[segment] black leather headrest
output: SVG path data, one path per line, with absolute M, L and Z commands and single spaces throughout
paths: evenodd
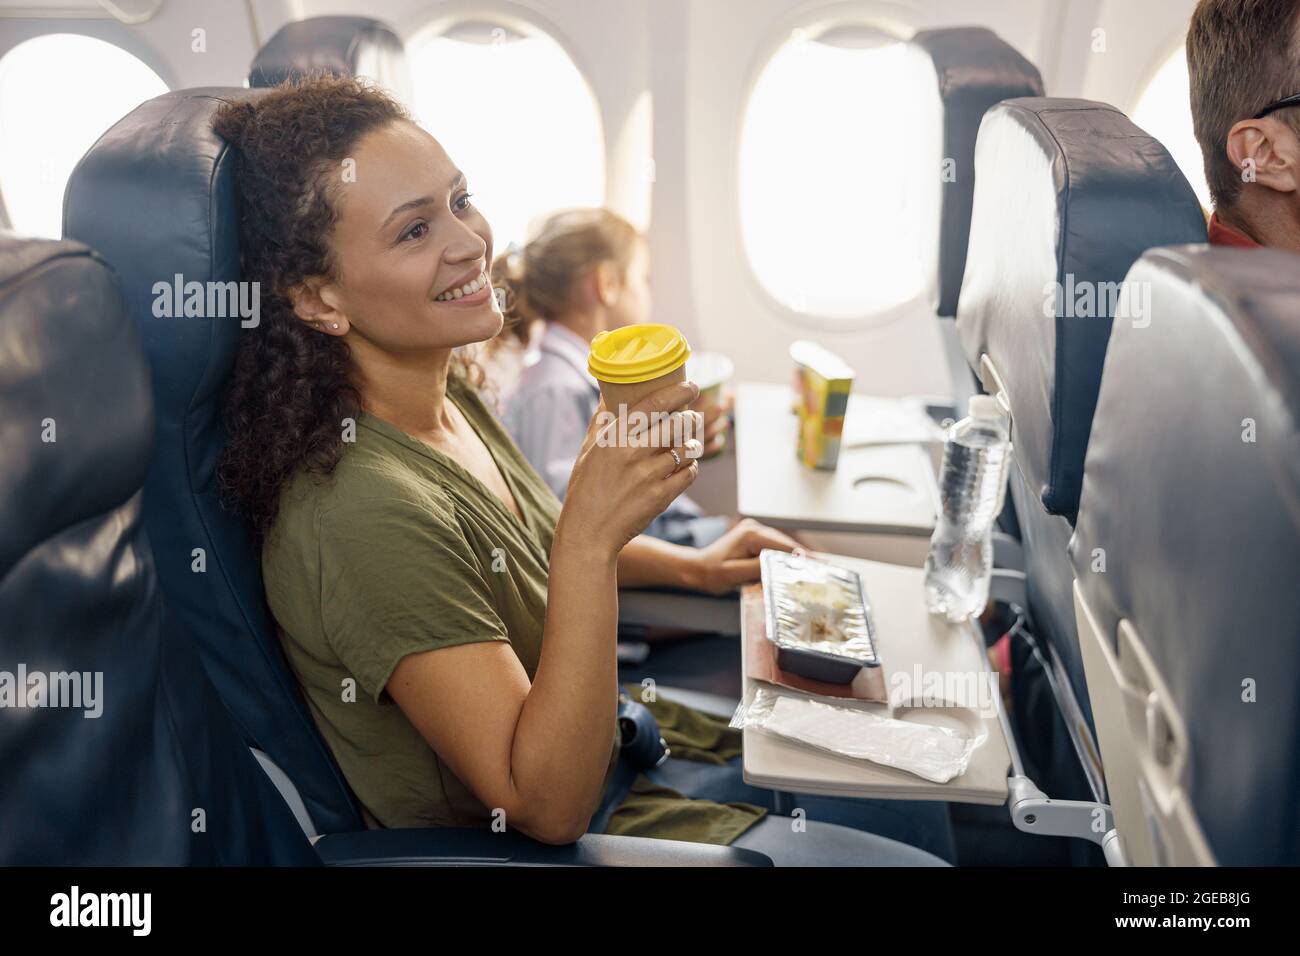
M 977 133 L 985 112 L 996 103 L 1008 98 L 1042 96 L 1044 89 L 1038 69 L 992 31 L 983 27 L 963 27 L 919 31 L 911 42 L 924 66 L 909 81 L 918 84 L 918 91 L 934 86 L 939 108 L 917 113 L 918 122 L 936 121 L 941 128 L 923 133 L 926 140 L 941 144 L 943 160 L 952 160 L 951 176 L 934 176 L 940 187 L 937 210 L 926 209 L 924 227 L 938 232 L 921 244 L 924 255 L 936 257 L 928 263 L 927 276 L 933 284 L 937 315 L 955 317 L 964 272 L 975 178 L 973 166 Z
M 189 295 L 185 284 L 200 283 L 205 291 L 240 279 L 239 219 L 233 151 L 211 129 L 212 116 L 223 101 L 265 95 L 261 90 L 203 88 L 171 92 L 142 104 L 102 135 L 73 171 L 65 196 L 65 233 L 96 248 L 120 276 L 129 314 L 140 332 L 151 366 L 157 423 L 154 458 L 145 484 L 144 513 L 162 584 L 171 605 L 197 640 L 208 672 L 248 741 L 269 755 L 295 783 L 321 832 L 361 827 L 349 790 L 313 725 L 281 651 L 265 602 L 259 558 L 244 524 L 220 503 L 215 471 L 224 442 L 222 402 L 245 319 L 177 315 L 176 303 Z
M 410 103 L 410 81 L 404 46 L 396 32 L 381 21 L 365 17 L 343 16 L 322 16 L 291 22 L 282 27 L 267 41 L 252 62 L 248 81 L 251 88 L 273 87 L 289 79 L 322 72 L 345 76 L 358 76 L 368 78 L 395 94 L 401 101 Z
M 1111 106 L 1083 100 L 1039 98 L 1005 101 L 986 113 L 976 148 L 977 181 L 969 249 L 957 324 L 967 359 L 977 372 L 986 353 L 997 369 L 1011 406 L 1015 459 L 1028 485 L 1049 513 L 1075 519 L 1085 455 L 1112 319 L 1118 303 L 1139 324 L 1143 297 L 1119 298 L 1120 285 L 1133 262 L 1152 246 L 1205 241 L 1205 222 L 1196 196 L 1166 149 Z
M 1199 822 L 1219 864 L 1300 864 L 1300 589 L 1300 321 L 1300 258 L 1280 251 L 1187 246 L 1149 251 L 1133 268 L 1130 278 L 1151 288 L 1151 324 L 1144 329 L 1116 322 L 1106 363 L 1071 554 L 1080 590 L 1111 641 L 1121 619 L 1134 626 L 1186 721 L 1191 750 L 1186 785 Z M 1105 573 L 1095 571 L 1095 549 L 1105 549 Z M 1256 685 L 1251 700 L 1245 699 L 1247 679 Z
M 79 242 L 30 240 L 0 233 L 0 419 L 0 442 L 5 462 L 0 481 L 0 577 L 37 542 L 92 515 L 102 514 L 134 495 L 144 480 L 154 432 L 146 366 L 134 326 L 122 321 L 122 296 L 117 281 L 101 259 Z M 113 403 L 102 402 L 105 395 L 114 395 Z

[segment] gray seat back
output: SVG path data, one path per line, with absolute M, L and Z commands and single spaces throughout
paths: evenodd
M 985 112 L 1003 99 L 1043 96 L 1043 85 L 1039 69 L 992 31 L 983 27 L 960 27 L 919 31 L 912 39 L 910 88 L 930 101 L 932 108 L 913 111 L 917 121 L 933 128 L 915 130 L 918 137 L 932 147 L 934 167 L 924 167 L 937 185 L 933 206 L 924 210 L 922 227 L 930 238 L 921 247 L 930 258 L 925 266 L 937 315 L 949 318 L 955 316 L 965 265 L 975 181 L 974 157 L 978 131 Z
M 251 64 L 248 85 L 253 88 L 271 87 L 290 79 L 320 73 L 369 78 L 407 104 L 411 103 L 411 79 L 403 43 L 395 31 L 383 22 L 372 18 L 351 16 L 322 16 L 291 22 L 280 28 L 264 45 Z
M 1058 658 L 1062 687 L 1072 691 L 1080 713 L 1066 716 L 1082 760 L 1091 762 L 1096 790 L 1096 761 L 1088 740 L 1091 720 L 1075 628 L 1068 546 L 1112 319 L 1141 323 L 1141 301 L 1122 295 L 1122 281 L 1134 261 L 1151 246 L 1205 240 L 1205 223 L 1194 193 L 1165 148 L 1109 105 L 1081 100 L 1035 98 L 1004 101 L 985 114 L 976 149 L 976 183 L 969 250 L 956 324 L 970 366 L 980 372 L 986 391 L 1001 395 L 1009 411 L 1014 452 L 1009 482 L 1025 549 L 1029 612 L 1035 632 L 1045 639 Z
M 1085 664 L 1117 825 L 1130 860 L 1142 864 L 1300 865 L 1300 505 L 1300 258 L 1279 251 L 1224 249 L 1200 245 L 1152 250 L 1133 267 L 1129 280 L 1150 291 L 1150 326 L 1115 323 L 1087 456 L 1077 528 L 1071 545 Z

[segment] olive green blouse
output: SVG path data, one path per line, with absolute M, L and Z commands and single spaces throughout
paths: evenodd
M 447 390 L 493 456 L 523 515 L 522 521 L 493 492 L 452 458 L 372 415 L 363 412 L 333 474 L 326 478 L 299 471 L 283 490 L 278 517 L 263 549 L 263 580 L 288 661 L 304 691 L 311 714 L 372 823 L 386 827 L 489 826 L 492 814 L 447 768 L 384 690 L 399 660 L 410 654 L 481 641 L 507 641 L 531 679 L 536 671 L 543 641 L 549 556 L 560 505 L 475 393 L 453 376 Z M 764 814 L 760 807 L 690 800 L 641 776 L 611 819 L 607 833 L 729 844 Z M 675 757 L 720 763 L 740 752 L 739 735 L 717 719 L 677 705 L 649 702 Z M 610 739 L 612 759 L 617 753 L 614 727 L 578 727 L 574 732 L 603 734 Z

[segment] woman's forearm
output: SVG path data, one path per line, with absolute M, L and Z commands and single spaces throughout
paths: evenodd
M 511 774 L 535 836 L 563 843 L 580 835 L 600 801 L 616 728 L 617 657 L 617 557 L 566 537 L 561 523 L 552 549 L 545 628 L 539 665 L 518 720 L 511 755 Z
M 631 540 L 623 549 L 618 558 L 618 586 L 625 588 L 648 587 L 672 587 L 690 589 L 698 587 L 696 568 L 698 561 L 698 550 L 660 540 L 642 533 Z
M 688 487 L 698 473 L 697 463 L 666 473 L 661 453 L 689 416 L 699 415 L 681 410 L 699 394 L 692 383 L 678 383 L 647 396 L 636 408 L 665 414 L 654 418 L 636 443 L 602 443 L 600 415 L 592 419 L 572 473 L 551 546 L 547 612 L 539 661 L 513 726 L 509 750 L 509 794 L 517 823 L 534 837 L 558 841 L 580 837 L 599 804 L 616 734 L 618 591 L 622 566 L 620 554 L 631 550 L 631 567 L 645 567 L 639 557 L 644 544 L 633 538 Z M 668 583 L 652 573 L 630 575 L 643 583 Z

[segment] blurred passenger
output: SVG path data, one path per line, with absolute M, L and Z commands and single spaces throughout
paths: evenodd
M 507 311 L 511 323 L 503 337 L 516 336 L 527 345 L 534 329 L 542 324 L 538 361 L 525 368 L 506 405 L 503 422 L 524 455 L 560 499 L 564 500 L 575 460 L 600 399 L 599 385 L 586 369 L 590 342 L 599 332 L 649 321 L 651 308 L 648 245 L 629 222 L 607 209 L 573 209 L 550 216 L 522 250 L 512 250 L 498 257 L 492 268 L 493 285 L 507 291 Z M 695 502 L 683 493 L 652 521 L 645 533 L 676 544 L 705 547 L 725 534 L 731 521 L 723 516 L 706 516 Z M 705 411 L 705 454 L 711 453 L 725 438 L 727 407 L 714 405 Z
M 1212 244 L 1245 247 L 1268 246 L 1300 252 L 1300 3 L 1296 0 L 1201 0 L 1192 17 L 1186 43 L 1194 130 L 1202 151 L 1215 209 L 1209 225 L 1209 240 Z

